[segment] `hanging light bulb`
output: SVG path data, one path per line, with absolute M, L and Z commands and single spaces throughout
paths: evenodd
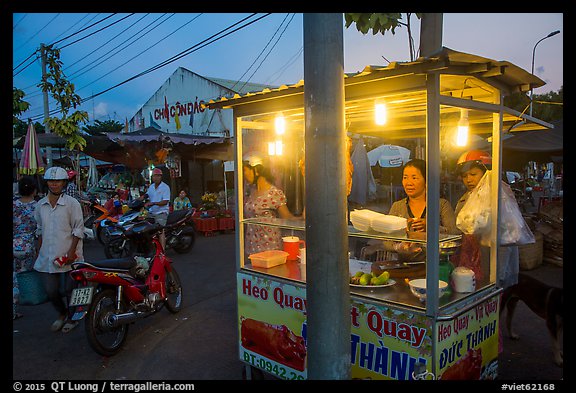
M 286 125 L 285 123 L 285 119 L 282 113 L 275 117 L 275 131 L 277 135 L 283 135 L 285 132 Z
M 282 155 L 283 153 L 283 144 L 281 140 L 277 140 L 275 143 L 275 151 L 276 155 Z
M 375 106 L 375 123 L 378 125 L 383 125 L 386 123 L 387 119 L 387 109 L 385 104 L 383 103 L 376 103 Z
M 460 119 L 458 123 L 456 139 L 456 145 L 461 147 L 466 146 L 468 142 L 469 128 L 468 113 L 468 109 L 460 109 Z

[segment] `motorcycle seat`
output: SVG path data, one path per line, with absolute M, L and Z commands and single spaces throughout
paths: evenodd
M 107 259 L 89 262 L 77 262 L 73 263 L 73 269 L 81 268 L 84 266 L 91 266 L 102 269 L 109 270 L 118 270 L 127 271 L 138 264 L 133 257 L 124 257 L 126 258 L 121 258 Z
M 175 224 L 187 216 L 191 214 L 191 210 L 190 209 L 187 209 L 183 210 L 177 210 L 170 213 L 169 214 L 167 218 L 166 226 L 169 226 Z

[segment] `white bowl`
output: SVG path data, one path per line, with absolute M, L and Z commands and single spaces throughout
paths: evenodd
M 421 300 L 419 301 L 426 301 L 426 279 L 413 279 L 408 282 L 411 292 Z M 448 290 L 448 283 L 439 279 L 439 287 L 438 289 L 439 297 L 442 297 Z

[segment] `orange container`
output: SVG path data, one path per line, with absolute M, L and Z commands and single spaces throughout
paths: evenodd
M 251 260 L 252 266 L 257 267 L 269 268 L 280 265 L 286 263 L 286 259 L 289 253 L 279 250 L 268 250 L 265 251 L 249 255 L 249 259 Z

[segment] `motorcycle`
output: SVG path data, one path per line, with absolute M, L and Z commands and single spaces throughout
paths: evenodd
M 182 309 L 183 292 L 179 276 L 173 266 L 170 258 L 166 256 L 158 239 L 159 233 L 162 229 L 160 225 L 142 221 L 126 231 L 125 235 L 130 238 L 143 238 L 152 245 L 150 253 L 129 258 L 104 260 L 92 262 L 72 262 L 70 275 L 77 285 L 72 291 L 69 303 L 72 321 L 79 321 L 85 318 L 85 330 L 89 344 L 98 353 L 104 356 L 114 356 L 122 347 L 127 339 L 129 324 L 154 314 L 165 306 L 172 313 L 177 313 Z
M 164 230 L 166 242 L 166 250 L 170 249 L 174 249 L 177 253 L 182 254 L 189 252 L 192 248 L 195 242 L 195 231 L 192 220 L 195 209 L 188 209 L 180 210 L 169 213 Z M 146 214 L 140 214 L 139 217 L 124 223 L 120 220 L 114 227 L 115 230 L 109 231 L 109 238 L 104 247 L 104 251 L 107 258 L 119 258 L 133 255 L 136 252 L 145 252 L 148 244 L 140 239 L 131 239 L 125 235 L 127 229 L 134 225 L 139 220 L 148 220 Z
M 85 231 L 87 229 L 91 230 L 91 234 L 90 238 L 96 238 L 101 244 L 105 244 L 107 237 L 107 231 L 105 225 L 102 224 L 108 219 L 110 223 L 114 223 L 118 221 L 115 217 L 111 216 L 107 209 L 103 206 L 98 198 L 92 195 L 91 195 L 88 200 L 82 202 L 88 205 L 87 208 L 90 213 L 89 213 L 84 222 Z
M 144 207 L 145 202 L 139 199 L 135 199 L 128 204 L 128 210 L 119 217 L 115 218 L 116 217 L 109 216 L 101 221 L 100 225 L 101 229 L 99 233 L 98 237 L 102 244 L 105 245 L 112 239 L 119 236 L 120 234 L 118 226 L 128 229 L 135 223 L 141 221 L 143 217 L 142 213 L 145 208 Z

